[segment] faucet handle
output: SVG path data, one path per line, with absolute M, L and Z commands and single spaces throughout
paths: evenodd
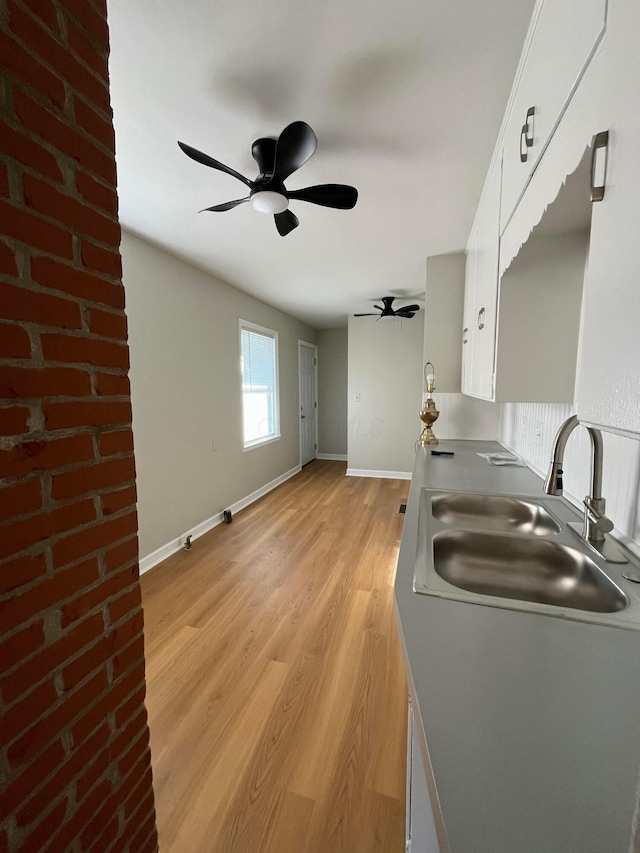
M 611 532 L 614 528 L 614 523 L 604 514 L 605 506 L 605 502 L 604 498 L 594 499 L 587 495 L 584 500 L 585 512 L 585 538 L 596 541 L 602 541 L 606 533 Z

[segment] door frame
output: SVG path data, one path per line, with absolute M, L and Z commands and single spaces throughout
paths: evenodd
M 305 346 L 314 350 L 315 354 L 314 358 L 315 362 L 315 377 L 314 375 L 316 404 L 315 409 L 314 425 L 315 439 L 314 443 L 316 447 L 315 453 L 317 454 L 318 430 L 318 407 L 317 403 L 318 395 L 318 345 L 299 339 L 298 340 L 298 416 L 299 440 L 299 463 L 302 468 L 302 434 L 300 414 L 301 405 L 301 347 Z

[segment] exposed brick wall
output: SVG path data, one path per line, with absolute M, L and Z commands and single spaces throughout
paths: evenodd
M 157 848 L 146 713 L 144 658 L 138 565 L 134 462 L 129 393 L 127 331 L 120 267 L 114 144 L 108 85 L 106 0 L 1 0 L 0 5 L 0 317 L 0 697 L 0 853 L 20 851 L 62 853 L 122 851 L 149 853 Z

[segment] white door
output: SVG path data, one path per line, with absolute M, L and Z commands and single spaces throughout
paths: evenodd
M 300 449 L 301 465 L 305 465 L 316 457 L 316 382 L 317 360 L 317 346 L 299 342 L 299 388 L 300 410 Z

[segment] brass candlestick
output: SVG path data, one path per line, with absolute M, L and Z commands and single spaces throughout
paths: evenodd
M 432 425 L 438 418 L 440 414 L 435 405 L 432 395 L 434 388 L 434 368 L 432 362 L 427 362 L 424 369 L 425 381 L 427 392 L 427 398 L 419 414 L 420 419 L 425 425 L 423 430 L 418 440 L 419 446 L 436 445 L 439 443 L 432 430 Z M 427 367 L 430 365 L 432 369 L 430 373 L 427 373 Z

